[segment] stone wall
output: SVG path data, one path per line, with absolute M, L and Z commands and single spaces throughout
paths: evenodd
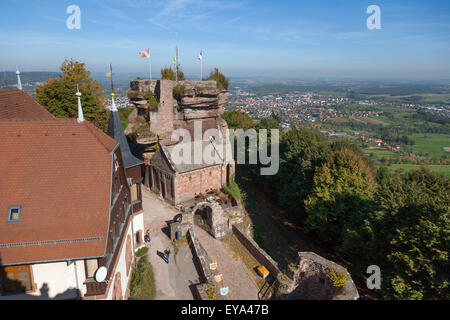
M 281 272 L 278 267 L 278 264 L 262 249 L 258 245 L 255 241 L 247 236 L 237 225 L 233 225 L 232 228 L 233 232 L 236 237 L 256 259 L 260 263 L 266 267 L 273 277 L 277 278 Z
M 218 270 L 212 270 L 209 268 L 209 264 L 215 262 L 211 260 L 206 251 L 196 237 L 192 229 L 189 229 L 187 233 L 187 238 L 193 254 L 195 261 L 202 283 L 196 286 L 195 298 L 199 300 L 209 300 L 206 290 L 210 287 L 215 287 L 215 292 L 216 300 L 224 300 L 224 297 L 220 295 L 218 288 L 214 284 L 214 277 L 219 274 Z
M 224 173 L 221 165 L 217 165 L 209 167 L 184 173 L 177 174 L 176 177 L 175 191 L 176 197 L 176 204 L 192 199 L 198 194 L 202 193 L 204 194 L 211 189 L 221 189 L 222 185 L 221 181 L 222 181 Z

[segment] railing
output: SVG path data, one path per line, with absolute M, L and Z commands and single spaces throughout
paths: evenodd
M 135 213 L 140 211 L 143 210 L 142 201 L 137 200 L 139 201 L 134 201 L 133 204 L 133 212 Z
M 106 292 L 107 284 L 106 282 L 102 282 L 90 281 L 85 282 L 85 283 L 87 290 L 87 291 L 85 295 L 86 296 L 103 295 Z

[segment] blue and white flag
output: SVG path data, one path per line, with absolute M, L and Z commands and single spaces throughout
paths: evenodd
M 198 56 L 198 60 L 201 61 L 202 61 L 202 52 L 200 52 L 200 54 Z

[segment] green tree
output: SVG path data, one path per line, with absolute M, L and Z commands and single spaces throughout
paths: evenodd
M 333 143 L 324 163 L 316 172 L 314 176 L 314 184 L 312 192 L 305 201 L 307 216 L 305 223 L 307 230 L 315 232 L 321 240 L 333 246 L 337 252 L 356 254 L 362 251 L 367 251 L 372 244 L 373 235 L 372 216 L 374 195 L 377 189 L 377 185 L 373 171 L 369 163 L 360 150 L 345 142 L 338 141 Z
M 450 267 L 448 252 L 450 245 L 450 179 L 422 168 L 393 178 L 381 186 L 377 194 L 378 212 L 378 221 L 377 239 L 378 249 L 385 259 L 383 267 L 385 280 L 382 285 L 385 298 L 392 299 L 449 299 L 449 282 L 448 271 Z
M 294 216 L 299 220 L 304 217 L 305 212 L 304 207 L 304 201 L 311 192 L 313 187 L 313 180 L 316 170 L 323 162 L 328 151 L 329 147 L 325 137 L 319 133 L 306 128 L 295 129 L 295 128 L 282 135 L 280 143 L 280 167 L 275 186 L 280 204 L 286 211 Z
M 281 125 L 281 119 L 278 115 L 274 114 L 272 114 L 272 116 L 265 118 L 261 119 L 257 124 L 255 127 L 256 130 L 264 129 L 268 130 L 269 133 L 271 129 L 277 129 L 281 131 L 283 129 Z
M 108 112 L 105 108 L 106 101 L 103 95 L 103 90 L 98 82 L 93 79 L 90 75 L 90 71 L 86 69 L 85 64 L 78 61 L 66 59 L 59 69 L 64 73 L 57 78 L 51 78 L 45 83 L 36 89 L 36 100 L 57 118 L 74 118 L 78 116 L 78 107 L 76 93 L 78 84 L 79 89 L 82 94 L 81 100 L 85 119 L 90 121 L 105 132 L 107 131 L 108 121 Z
M 254 123 L 251 117 L 246 113 L 241 111 L 235 110 L 229 112 L 225 112 L 222 116 L 222 117 L 227 123 L 229 128 L 232 129 L 241 129 L 246 130 L 253 127 Z
M 165 68 L 161 69 L 161 79 L 164 80 L 170 80 L 175 81 L 176 79 L 176 74 L 174 70 L 170 67 L 171 68 Z M 178 71 L 177 76 L 178 74 L 178 80 L 183 81 L 181 80 L 185 80 L 185 77 L 183 71 L 179 70 Z
M 218 68 L 214 68 L 213 72 L 212 70 L 207 80 L 215 80 L 217 84 L 218 89 L 221 90 L 228 90 L 229 84 L 229 82 L 227 78 L 220 72 L 219 72 Z

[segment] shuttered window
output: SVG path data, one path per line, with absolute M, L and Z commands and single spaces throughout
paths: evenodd
M 2 280 L 3 286 L 3 290 L 8 293 L 21 293 L 32 289 L 31 276 L 31 271 L 29 265 L 23 265 L 19 266 L 12 266 L 4 267 L 0 268 L 0 276 Z
M 86 272 L 86 278 L 93 278 L 97 269 L 98 269 L 98 260 L 96 259 L 92 259 L 90 260 L 85 260 Z
M 138 200 L 137 193 L 138 193 L 137 190 L 137 184 L 133 184 L 131 187 L 131 195 L 132 201 L 136 201 Z

